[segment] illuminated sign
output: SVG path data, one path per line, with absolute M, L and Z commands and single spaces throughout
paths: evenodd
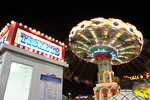
M 53 75 L 49 75 L 47 72 L 47 75 L 41 74 L 41 76 L 40 80 L 49 81 L 59 83 L 61 83 L 61 78 L 56 77 L 56 75 L 52 74 Z
M 46 40 L 39 37 L 30 33 L 19 28 L 18 27 L 15 39 L 15 43 L 25 46 L 38 51 L 54 56 L 58 58 L 62 58 L 62 47 Z
M 143 75 L 139 74 L 140 75 L 128 76 L 127 75 L 122 77 L 126 78 L 129 78 L 131 80 L 143 79 Z M 146 80 L 147 79 L 150 77 L 150 73 L 149 72 L 145 72 L 146 76 Z

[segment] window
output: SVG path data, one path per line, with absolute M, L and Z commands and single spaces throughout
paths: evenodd
M 14 62 L 12 62 L 11 65 L 10 71 L 7 84 L 4 96 L 4 99 L 2 100 L 28 100 L 29 92 L 30 88 L 30 84 L 32 75 L 32 67 L 27 65 L 22 64 Z

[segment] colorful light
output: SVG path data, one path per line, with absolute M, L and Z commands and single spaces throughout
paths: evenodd
M 90 48 L 91 48 L 96 45 L 103 46 L 105 45 L 109 47 L 114 47 L 116 51 L 117 49 L 118 55 L 121 55 L 120 59 L 117 55 L 113 55 L 114 53 L 115 52 L 111 52 L 112 56 L 113 56 L 112 63 L 113 65 L 117 65 L 127 63 L 131 61 L 137 57 L 140 53 L 142 49 L 143 45 L 143 37 L 141 33 L 137 30 L 135 26 L 128 23 L 125 23 L 119 19 L 117 19 L 111 18 L 107 19 L 100 17 L 101 18 L 96 18 L 89 20 L 82 21 L 81 23 L 77 24 L 77 26 L 73 27 L 70 33 L 69 38 L 69 45 L 71 46 L 72 52 L 76 53 L 81 59 L 83 55 L 83 53 L 85 53 L 87 54 L 87 58 L 83 58 L 87 61 L 94 61 L 91 63 L 96 63 L 96 61 L 91 60 L 94 52 L 89 52 Z M 106 52 L 110 52 L 106 49 L 104 51 Z M 82 51 L 83 52 L 78 52 L 78 51 Z

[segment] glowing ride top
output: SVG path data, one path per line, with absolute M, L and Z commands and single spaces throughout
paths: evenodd
M 130 62 L 132 60 L 136 58 L 140 53 L 142 49 L 143 45 L 143 37 L 140 31 L 137 30 L 135 26 L 128 23 L 124 23 L 124 22 L 118 19 L 111 18 L 107 19 L 99 17 L 100 18 L 95 18 L 88 21 L 87 20 L 83 21 L 77 25 L 78 26 L 72 28 L 72 29 L 69 36 L 69 44 L 71 48 L 74 53 L 75 54 L 82 59 L 89 62 L 95 63 L 97 64 L 98 62 L 94 59 L 93 55 L 98 52 L 104 52 L 108 53 L 112 55 L 111 64 L 113 65 L 117 65 Z

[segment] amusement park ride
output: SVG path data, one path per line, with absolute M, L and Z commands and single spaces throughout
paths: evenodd
M 90 20 L 87 20 L 83 21 L 76 26 L 72 28 L 72 29 L 69 36 L 69 44 L 71 48 L 73 53 L 80 58 L 88 62 L 98 64 L 98 74 L 97 72 L 98 79 L 98 83 L 94 89 L 95 100 L 107 99 L 112 96 L 118 93 L 120 88 L 120 86 L 115 82 L 114 81 L 114 73 L 112 70 L 112 65 L 118 65 L 130 62 L 131 61 L 137 57 L 141 52 L 143 45 L 143 37 L 140 31 L 137 30 L 135 26 L 130 24 L 131 23 L 125 23 L 122 21 L 118 19 L 111 18 L 107 19 L 100 17 L 99 18 L 95 18 Z

